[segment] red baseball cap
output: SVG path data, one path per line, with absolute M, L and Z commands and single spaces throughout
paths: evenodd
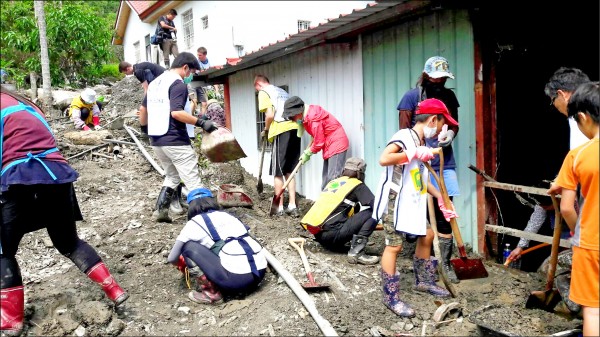
M 431 99 L 426 99 L 420 102 L 417 107 L 415 114 L 442 114 L 446 121 L 449 126 L 458 126 L 459 124 L 450 114 L 445 104 L 440 100 L 433 98 L 429 98 Z

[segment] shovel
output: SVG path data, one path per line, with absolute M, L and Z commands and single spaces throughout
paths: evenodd
M 484 278 L 488 276 L 488 273 L 481 259 L 469 259 L 467 256 L 463 241 L 456 218 L 452 218 L 450 221 L 453 235 L 456 241 L 460 258 L 450 260 L 451 263 L 459 280 L 469 279 Z M 447 209 L 452 209 L 452 203 L 448 195 L 444 181 L 443 174 L 443 169 L 444 163 L 443 152 L 439 150 L 440 168 L 440 175 L 438 176 L 429 163 L 425 162 L 424 163 L 436 181 Z
M 438 259 L 437 269 L 441 279 L 444 284 L 446 288 L 451 294 L 453 298 L 457 298 L 457 293 L 454 287 L 451 282 L 450 282 L 445 270 L 442 265 L 441 256 L 442 258 L 441 251 L 439 245 L 439 241 L 434 207 L 433 198 L 431 195 L 428 195 L 428 208 L 431 228 L 434 234 L 433 245 L 435 255 Z
M 256 188 L 258 193 L 261 194 L 263 191 L 262 173 L 264 158 L 267 142 L 267 136 L 264 136 L 262 140 L 262 146 L 260 159 L 258 173 L 258 179 Z
M 307 239 L 301 238 L 288 238 L 289 244 L 297 250 L 301 257 L 306 273 L 309 282 L 302 284 L 302 288 L 309 290 L 320 290 L 329 289 L 330 286 L 327 284 L 322 284 L 316 283 L 309 264 L 304 251 L 303 246 L 306 240 Z
M 541 309 L 552 312 L 555 305 L 559 302 L 561 298 L 557 291 L 553 289 L 554 280 L 558 257 L 558 253 L 561 233 L 562 219 L 558 202 L 555 196 L 551 194 L 552 201 L 555 211 L 555 225 L 553 235 L 553 240 L 549 265 L 547 275 L 547 280 L 545 290 L 539 291 L 532 291 L 529 296 L 526 302 L 526 308 L 530 309 L 535 308 Z
M 287 179 L 284 184 L 280 192 L 274 195 L 273 199 L 272 197 L 271 207 L 269 215 L 272 216 L 276 214 L 279 208 L 280 199 L 284 192 L 287 187 L 292 180 L 299 169 L 301 167 L 302 163 L 300 160 L 299 162 Z

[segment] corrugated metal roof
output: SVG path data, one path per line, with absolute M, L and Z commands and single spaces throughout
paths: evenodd
M 238 63 L 234 66 L 230 66 L 226 65 L 206 72 L 206 77 L 211 78 L 220 77 L 236 71 L 250 67 L 256 64 L 247 65 L 251 61 L 256 60 L 263 56 L 279 51 L 283 51 L 287 53 L 305 48 L 311 46 L 306 44 L 310 39 L 319 37 L 340 28 L 345 25 L 359 21 L 372 15 L 392 8 L 402 4 L 407 4 L 408 11 L 413 9 L 422 7 L 431 2 L 426 0 L 388 0 L 375 3 L 371 3 L 362 9 L 356 9 L 348 14 L 342 14 L 337 18 L 330 19 L 326 22 L 319 25 L 295 34 L 291 34 L 285 39 L 276 41 L 244 55 Z M 395 14 L 403 14 L 397 12 Z

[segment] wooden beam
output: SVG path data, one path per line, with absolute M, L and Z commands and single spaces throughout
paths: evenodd
M 486 230 L 500 234 L 505 234 L 530 240 L 552 244 L 552 236 L 540 235 L 540 234 L 523 231 L 512 228 L 501 226 L 486 224 L 485 227 Z M 570 241 L 561 238 L 560 243 L 560 247 L 571 248 L 571 244 Z
M 521 185 L 517 185 L 497 182 L 486 181 L 482 183 L 486 187 L 499 189 L 511 191 L 520 192 L 531 194 L 544 196 L 549 197 L 547 193 L 548 189 L 539 188 Z

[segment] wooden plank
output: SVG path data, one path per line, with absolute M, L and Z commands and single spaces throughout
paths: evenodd
M 533 187 L 521 185 L 517 185 L 497 182 L 486 181 L 482 183 L 486 187 L 494 188 L 499 189 L 511 191 L 520 192 L 549 197 L 547 193 L 547 189 Z
M 528 232 L 507 227 L 494 225 L 486 224 L 484 229 L 500 234 L 505 234 L 530 240 L 552 244 L 552 236 L 541 235 L 536 233 Z M 569 240 L 561 239 L 560 242 L 560 247 L 571 248 L 571 244 Z

